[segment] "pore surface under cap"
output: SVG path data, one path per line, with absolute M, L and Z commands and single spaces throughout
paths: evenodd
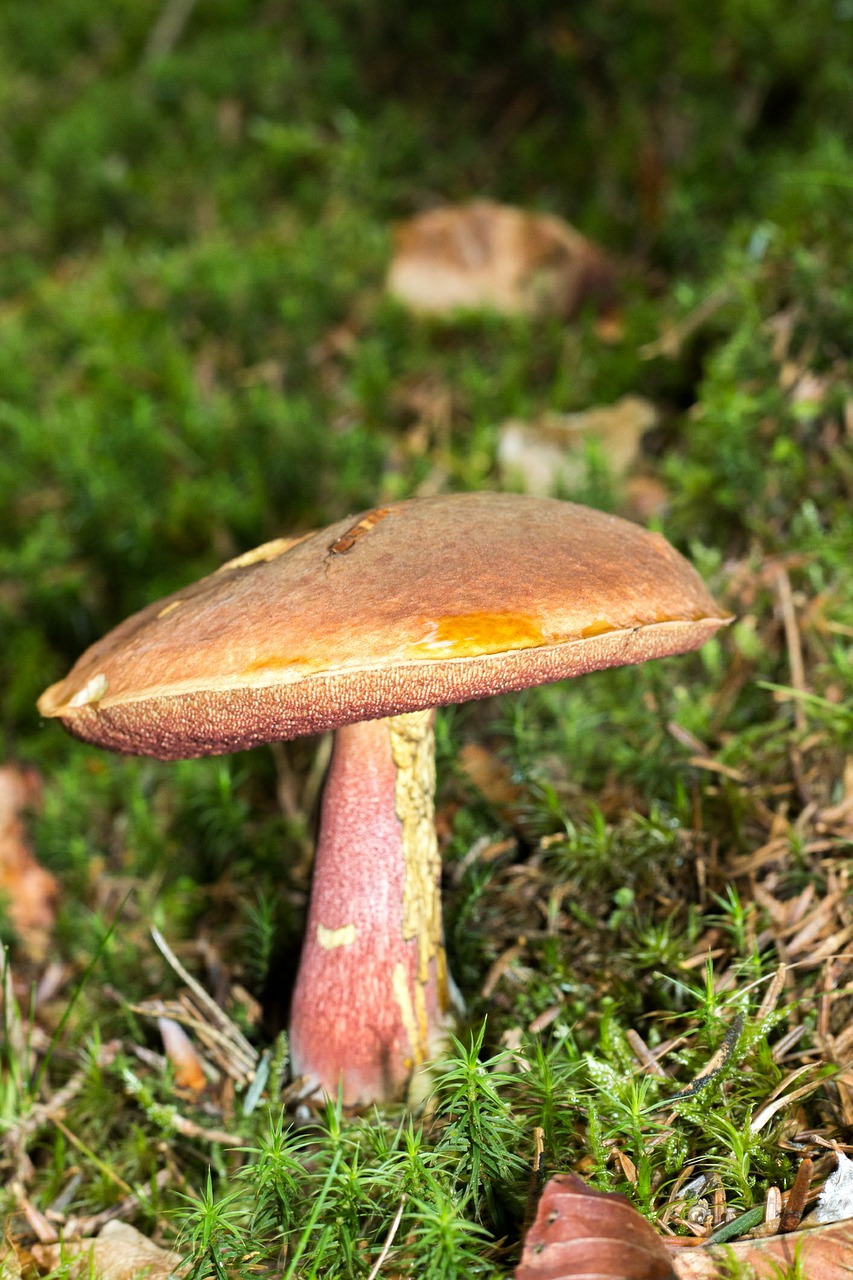
M 503 494 L 465 494 L 405 501 L 351 517 L 302 538 L 279 540 L 240 557 L 198 582 L 141 610 L 85 652 L 66 679 L 47 690 L 39 704 L 43 715 L 56 716 L 77 736 L 122 751 L 172 758 L 223 752 L 389 714 L 482 697 L 608 666 L 637 662 L 698 647 L 725 620 L 696 572 L 663 538 L 618 518 L 567 502 Z

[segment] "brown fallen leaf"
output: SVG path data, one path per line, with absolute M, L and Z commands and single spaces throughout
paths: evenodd
M 415 312 L 445 314 L 461 309 L 490 308 L 512 314 L 556 314 L 568 319 L 585 302 L 611 303 L 616 293 L 616 269 L 599 247 L 556 216 L 535 214 L 485 200 L 433 209 L 396 226 L 394 234 L 395 250 L 386 281 L 387 290 Z
M 32 1253 L 38 1267 L 44 1273 L 54 1270 L 65 1260 L 69 1263 L 68 1280 L 102 1280 L 132 1280 L 144 1276 L 146 1280 L 164 1280 L 173 1274 L 180 1275 L 187 1271 L 179 1254 L 162 1249 L 131 1226 L 122 1222 L 112 1221 L 106 1224 L 98 1237 L 57 1244 L 33 1246 Z
M 548 413 L 530 423 L 512 419 L 501 425 L 498 443 L 498 461 L 505 476 L 522 480 L 526 492 L 542 496 L 552 495 L 560 489 L 574 489 L 587 479 L 587 444 L 598 442 L 614 478 L 622 478 L 638 458 L 642 437 L 658 420 L 657 410 L 651 402 L 639 396 L 627 395 L 612 405 L 595 407 L 581 412 L 562 414 Z
M 535 1220 L 525 1239 L 521 1262 L 515 1273 L 515 1280 L 677 1280 L 672 1261 L 664 1244 L 653 1228 L 622 1195 L 599 1192 L 591 1188 L 576 1174 L 553 1177 L 544 1188 Z
M 459 754 L 459 764 L 466 777 L 489 802 L 499 808 L 513 808 L 518 802 L 522 793 L 521 788 L 513 782 L 509 767 L 492 752 L 480 744 L 468 743 L 461 748 Z
M 207 1086 L 207 1080 L 200 1057 L 188 1035 L 180 1024 L 172 1019 L 160 1016 L 157 1021 L 166 1054 L 173 1068 L 175 1085 L 195 1093 L 201 1093 Z
M 670 504 L 670 493 L 662 481 L 651 475 L 638 474 L 627 478 L 624 494 L 626 514 L 642 523 L 646 523 L 651 519 L 662 516 Z
M 36 769 L 7 764 L 0 766 L 0 897 L 5 899 L 8 916 L 27 953 L 35 960 L 44 959 L 55 920 L 58 886 L 55 878 L 36 861 L 30 845 L 22 815 L 23 810 L 36 806 L 40 800 L 41 788 L 39 775 Z
M 806 1277 L 810 1280 L 849 1280 L 853 1271 L 853 1219 L 821 1227 L 769 1237 L 739 1241 L 730 1245 L 703 1246 L 681 1250 L 673 1254 L 673 1262 L 678 1280 L 722 1280 L 730 1275 L 732 1261 L 752 1269 L 748 1274 L 758 1280 L 777 1280 L 790 1274 Z M 801 1268 L 797 1271 L 791 1270 L 798 1262 Z

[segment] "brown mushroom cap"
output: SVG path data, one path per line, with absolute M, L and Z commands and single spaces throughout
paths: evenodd
M 226 752 L 377 717 L 488 696 L 611 666 L 633 663 L 697 648 L 726 620 L 694 570 L 663 538 L 618 518 L 570 503 L 517 495 L 478 493 L 409 500 L 346 519 L 302 538 L 277 540 L 233 560 L 214 573 L 133 615 L 84 653 L 66 679 L 46 690 L 38 704 L 43 715 L 59 717 L 69 732 L 107 748 L 170 759 Z

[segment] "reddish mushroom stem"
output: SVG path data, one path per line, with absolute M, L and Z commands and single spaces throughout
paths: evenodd
M 414 1073 L 434 1053 L 448 1020 L 450 1001 L 442 934 L 439 891 L 440 863 L 434 827 L 434 712 L 426 711 L 347 726 L 337 731 L 324 797 L 306 935 L 291 1010 L 291 1050 L 294 1073 L 304 1077 L 308 1094 L 337 1096 L 340 1086 L 347 1105 L 402 1098 Z

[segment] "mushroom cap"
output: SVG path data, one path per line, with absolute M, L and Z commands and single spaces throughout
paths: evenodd
M 490 307 L 506 313 L 557 314 L 570 318 L 585 301 L 613 302 L 618 272 L 600 248 L 557 216 L 530 213 L 522 209 L 485 200 L 439 207 L 414 216 L 394 228 L 395 252 L 385 281 L 388 291 L 415 312 L 441 314 L 467 308 Z
M 693 568 L 660 536 L 618 518 L 572 503 L 519 495 L 476 493 L 407 500 L 340 521 L 318 532 L 267 543 L 130 617 L 84 653 L 65 680 L 47 689 L 38 708 L 80 738 L 120 751 L 171 759 L 227 752 L 364 720 L 488 696 L 611 666 L 633 663 L 697 648 L 726 620 Z

